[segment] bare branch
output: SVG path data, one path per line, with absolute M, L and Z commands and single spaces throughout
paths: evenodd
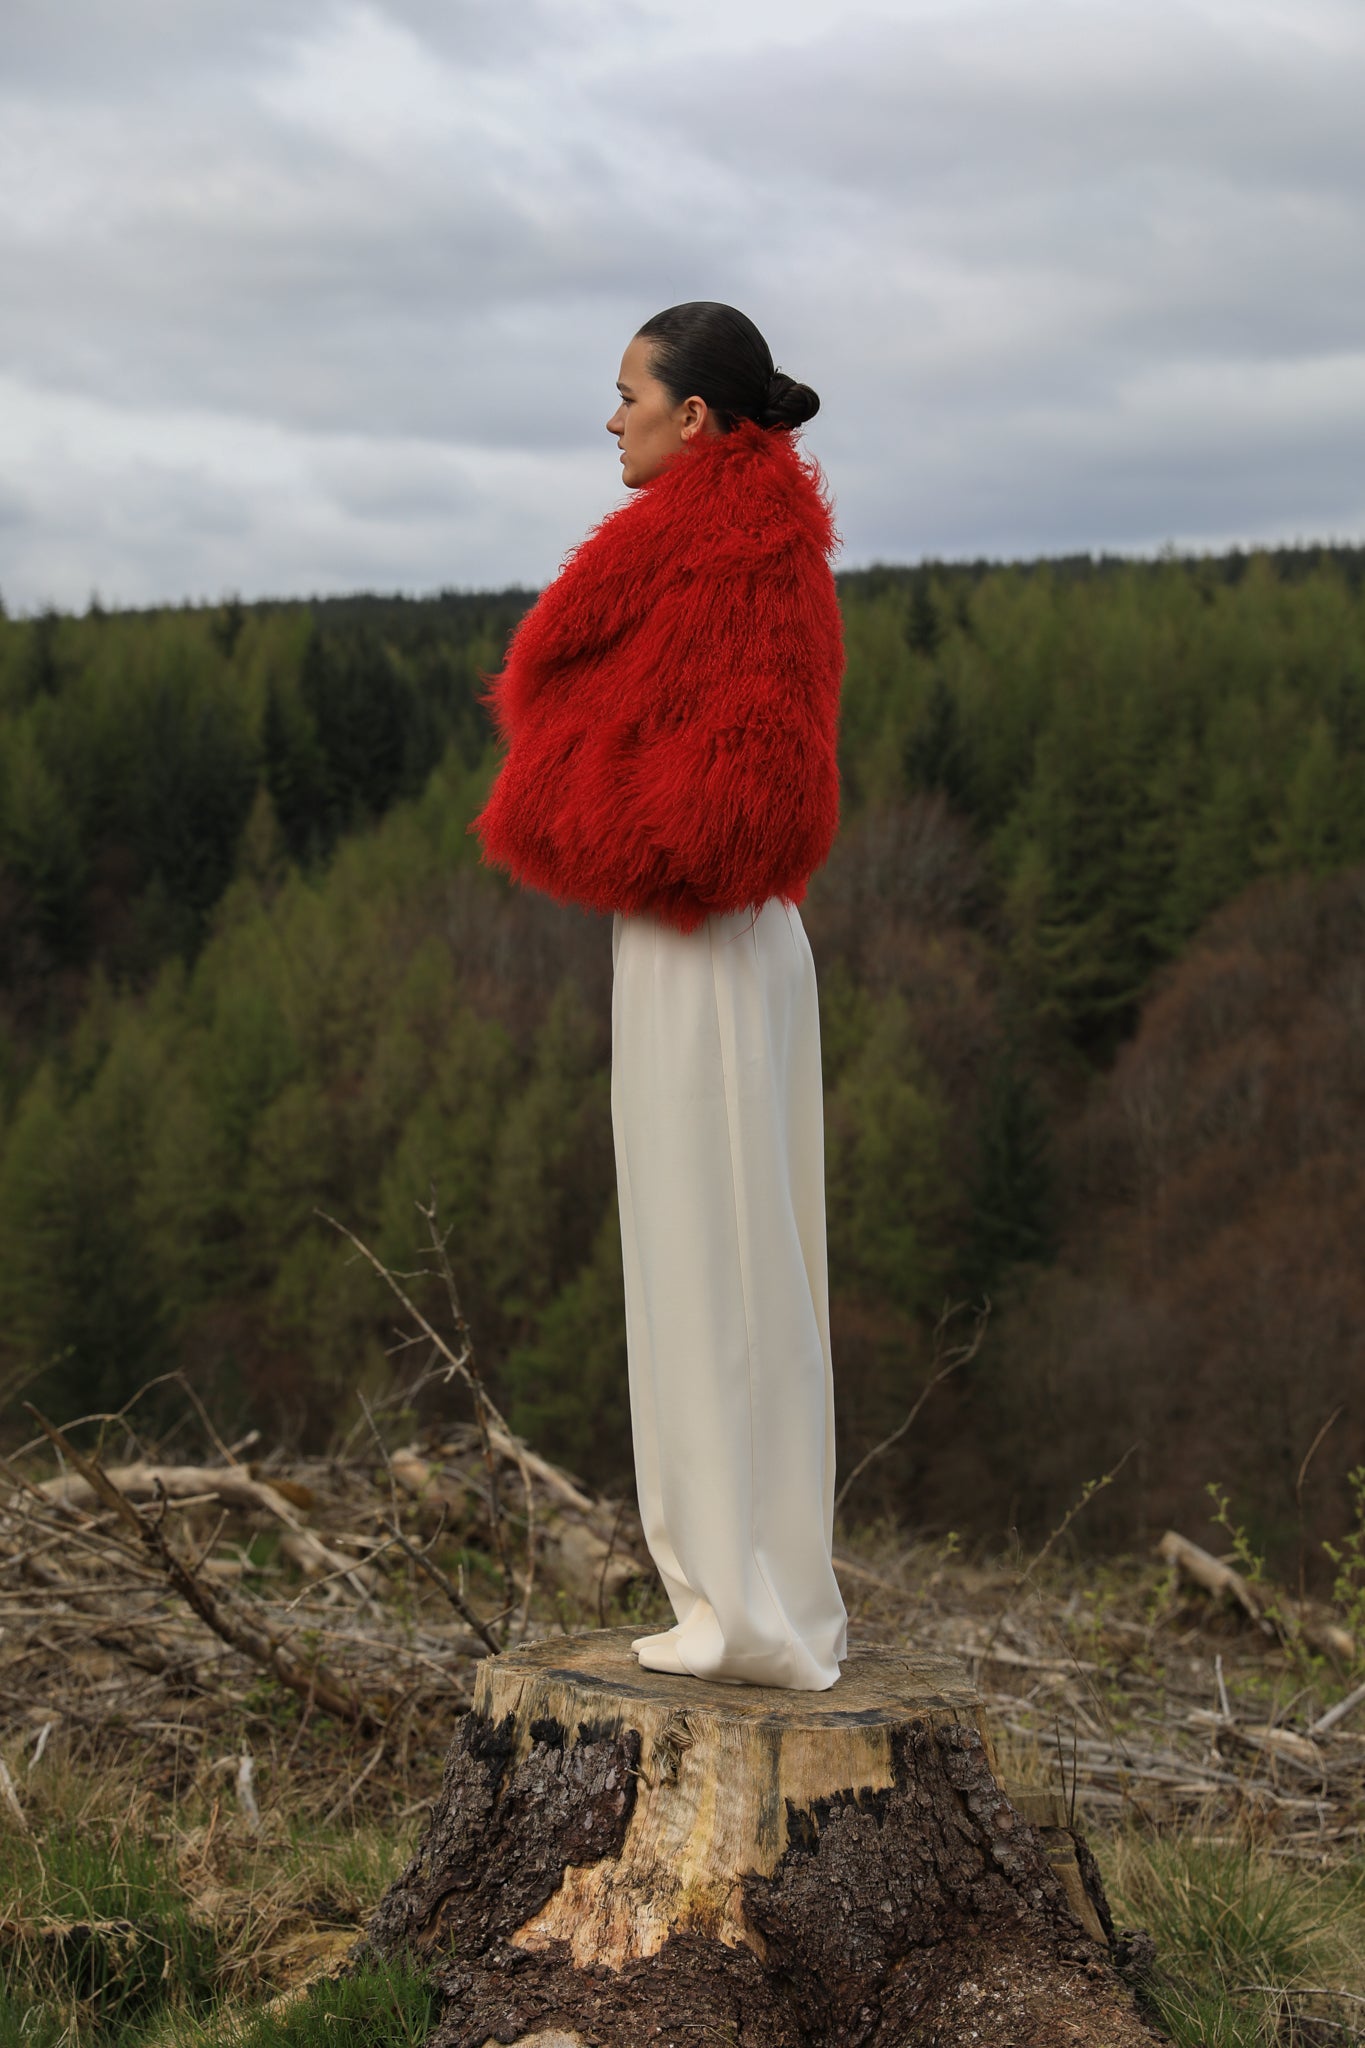
M 458 1376 L 473 1394 L 479 1426 L 490 1457 L 496 1447 L 516 1462 L 522 1479 L 527 1520 L 526 1541 L 527 1564 L 520 1620 L 520 1635 L 524 1638 L 529 1622 L 529 1612 L 535 1573 L 536 1534 L 534 1493 L 528 1456 L 487 1394 L 472 1366 L 472 1355 L 458 1355 L 422 1313 L 398 1279 L 354 1232 L 320 1208 L 314 1212 L 349 1240 L 399 1300 L 448 1365 L 450 1375 Z M 509 1597 L 511 1592 L 509 1565 L 505 1582 Z
M 921 1390 L 905 1419 L 890 1435 L 867 1452 L 844 1481 L 835 1498 L 834 1509 L 837 1514 L 853 1484 L 873 1461 L 901 1440 L 911 1428 L 934 1390 L 945 1380 L 975 1356 L 983 1340 L 990 1313 L 989 1301 L 976 1311 L 972 1336 L 952 1352 L 943 1354 L 942 1341 L 951 1319 L 964 1304 L 945 1305 L 934 1331 L 933 1360 L 944 1360 Z
M 181 1599 L 215 1635 L 267 1670 L 288 1690 L 317 1703 L 334 1716 L 363 1724 L 383 1724 L 389 1703 L 365 1698 L 319 1662 L 301 1663 L 263 1621 L 253 1616 L 243 1601 L 232 1602 L 210 1590 L 173 1550 L 159 1522 L 139 1511 L 116 1487 L 96 1460 L 85 1458 L 60 1430 L 29 1404 L 24 1405 L 37 1424 L 92 1489 L 155 1560 Z

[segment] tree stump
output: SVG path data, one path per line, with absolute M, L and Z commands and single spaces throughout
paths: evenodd
M 424 1962 L 445 2003 L 427 2048 L 642 2048 L 651 2042 L 683 2048 L 965 2048 L 1146 2048 L 1159 2037 L 1139 2019 L 1106 1945 L 1107 1913 L 1092 1862 L 1083 1878 L 1061 1815 L 1043 1800 L 1033 1825 L 1001 1789 L 979 1700 L 956 1659 L 873 1648 L 853 1653 L 830 1692 L 806 1693 L 681 1679 L 642 1670 L 622 1629 L 540 1640 L 479 1666 L 474 1703 L 451 1745 L 442 1792 L 412 1863 L 384 1897 L 367 1934 L 371 1950 Z

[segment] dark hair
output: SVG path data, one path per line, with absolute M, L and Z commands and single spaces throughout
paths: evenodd
M 815 391 L 775 368 L 770 348 L 753 321 L 733 307 L 716 301 L 686 302 L 655 315 L 638 330 L 638 337 L 651 341 L 651 368 L 677 405 L 692 395 L 704 399 L 726 429 L 745 418 L 766 427 L 796 428 L 817 413 L 820 403 Z

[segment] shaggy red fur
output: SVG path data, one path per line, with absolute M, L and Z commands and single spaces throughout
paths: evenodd
M 708 916 L 780 899 L 801 902 L 810 872 L 826 858 L 838 823 L 837 718 L 843 663 L 841 624 L 830 560 L 837 539 L 820 473 L 787 432 L 741 421 L 731 432 L 694 443 L 588 535 L 516 629 L 504 668 L 484 698 L 509 749 L 484 809 L 469 828 L 480 835 L 483 860 L 558 898 L 600 911 L 647 913 L 688 932 Z

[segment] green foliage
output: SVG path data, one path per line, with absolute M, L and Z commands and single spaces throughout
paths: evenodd
M 248 1835 L 225 1822 L 210 1789 L 167 1804 L 140 1791 L 126 1758 L 84 1771 L 53 1763 L 51 1750 L 40 1772 L 23 1783 L 31 1833 L 0 1820 L 0 2048 L 65 2048 L 76 2041 L 94 2048 L 240 2048 L 319 2044 L 354 2038 L 398 2048 L 428 2039 L 437 2003 L 423 1979 L 404 1964 L 382 1965 L 371 1955 L 348 1956 L 374 1903 L 401 1867 L 412 1843 L 400 1815 L 341 1828 L 307 1819 L 307 1799 L 289 1811 L 277 1806 L 262 1830 Z M 319 1929 L 323 1929 L 334 1976 L 302 1989 L 299 1968 L 316 1968 Z M 273 1711 L 282 1695 L 268 1683 L 245 1704 L 254 1724 Z M 308 1716 L 310 1737 L 328 1742 L 327 1719 Z M 299 1702 L 280 1729 L 298 1743 Z M 354 1761 L 339 1754 L 326 1760 L 334 1777 Z
M 1365 629 L 1357 558 L 1316 555 L 1212 564 L 1043 564 L 1030 569 L 883 570 L 844 580 L 850 671 L 842 756 L 853 806 L 885 798 L 887 746 L 900 749 L 906 787 L 942 790 L 989 835 L 1020 992 L 1035 1020 L 1052 1020 L 1083 1046 L 1106 1055 L 1127 1028 L 1154 968 L 1177 952 L 1203 918 L 1267 868 L 1328 872 L 1365 852 L 1365 812 L 1357 799 L 1365 764 Z M 900 655 L 888 628 L 900 616 Z
M 513 1316 L 543 1308 L 563 1274 L 564 1251 L 571 1246 L 584 1258 L 591 1241 L 590 1228 L 609 1196 L 613 1178 L 607 1085 L 596 1042 L 597 1027 L 587 1014 L 578 987 L 566 982 L 555 994 L 535 1042 L 531 1071 L 505 1110 L 494 1148 L 488 1194 L 489 1281 Z
M 1283 1643 L 1301 1684 L 1321 1689 L 1328 1671 L 1325 1657 L 1312 1651 L 1304 1640 L 1299 1617 L 1270 1581 L 1265 1557 L 1242 1524 L 1235 1519 L 1227 1490 L 1216 1482 L 1209 1482 L 1205 1490 L 1215 1505 L 1211 1520 L 1226 1533 L 1231 1561 L 1249 1585 L 1258 1590 L 1258 1609 Z M 1355 1671 L 1365 1666 L 1365 1466 L 1346 1475 L 1354 1517 L 1338 1544 L 1324 1538 L 1321 1547 L 1335 1570 L 1330 1595 L 1340 1624 L 1356 1642 Z
M 420 2048 L 430 2037 L 437 2015 L 437 1999 L 426 1977 L 404 1965 L 371 1965 L 350 1975 L 311 1986 L 304 1997 L 277 2014 L 263 2013 L 244 2023 L 237 2019 L 216 2037 L 233 2048 L 333 2048 L 340 2039 L 363 2039 L 368 2048 Z M 205 2035 L 202 2048 L 214 2048 L 214 2035 Z
M 318 735 L 315 719 L 305 704 L 296 679 L 273 676 L 268 677 L 262 720 L 261 744 L 264 781 L 293 859 L 304 864 L 328 852 L 337 832 L 328 766 Z
M 849 1059 L 829 1097 L 827 1112 L 828 1179 L 840 1196 L 829 1218 L 829 1256 L 845 1287 L 885 1300 L 901 1311 L 927 1311 L 937 1304 L 947 1259 L 947 1228 L 950 1184 L 947 1107 L 913 1040 L 906 1003 L 894 993 L 867 1011 L 863 1043 Z
M 1156 1941 L 1157 1970 L 1145 1988 L 1179 2048 L 1269 2048 L 1286 2037 L 1280 2028 L 1284 1997 L 1340 1983 L 1359 1969 L 1362 1899 L 1359 1885 L 1337 1874 L 1314 1874 L 1275 1861 L 1263 1849 L 1172 1837 L 1152 1840 L 1133 1831 L 1100 1849 L 1107 1891 L 1116 1920 L 1144 1928 Z
M 25 1900 L 30 1908 L 29 1931 L 6 1934 L 11 1989 L 0 2006 L 0 2044 L 64 2039 L 74 2018 L 92 2048 L 130 2040 L 164 2010 L 192 2013 L 208 2008 L 215 1948 L 211 1932 L 196 1921 L 159 1845 L 145 1834 L 97 1823 L 64 1823 L 45 1831 L 42 1843 L 9 1829 L 0 1835 L 0 1896 Z M 55 2020 L 59 2031 L 44 2035 L 43 2028 Z
M 1084 1046 L 1113 1047 L 1154 967 L 1172 956 L 1207 913 L 1267 868 L 1324 871 L 1365 855 L 1365 813 L 1357 799 L 1365 757 L 1365 634 L 1359 557 L 1347 550 L 1189 562 L 886 567 L 841 578 L 848 666 L 840 749 L 847 811 L 934 789 L 973 820 L 991 846 L 1022 992 L 1036 1018 L 1054 1020 Z M 450 747 L 465 771 L 481 768 L 490 735 L 479 696 L 527 597 L 513 592 L 411 602 L 357 598 L 290 607 L 228 605 L 203 611 L 0 620 L 0 879 L 15 891 L 22 921 L 53 961 L 91 958 L 146 976 L 168 952 L 193 953 L 231 876 L 258 790 L 268 791 L 288 857 L 306 866 L 325 861 L 344 833 L 420 789 Z M 33 967 L 19 956 L 0 966 L 0 987 Z
M 88 859 L 77 822 L 41 750 L 32 721 L 15 723 L 0 758 L 0 858 L 23 906 L 24 920 L 60 960 L 79 952 L 85 938 Z
M 911 789 L 942 790 L 951 802 L 963 809 L 972 809 L 971 765 L 957 699 L 942 675 L 934 675 L 924 708 L 906 742 L 904 756 L 905 780 Z
M 325 860 L 343 831 L 419 791 L 451 742 L 471 768 L 486 750 L 486 718 L 477 700 L 483 670 L 493 668 L 527 597 L 513 592 L 467 600 L 450 594 L 421 609 L 392 600 L 378 605 L 244 606 L 237 599 L 220 608 L 111 615 L 95 606 L 80 620 L 47 613 L 27 622 L 0 618 L 0 912 L 13 907 L 12 928 L 36 942 L 28 949 L 0 946 L 0 995 L 59 965 L 101 962 L 120 974 L 145 980 L 171 953 L 190 957 L 205 940 L 210 915 L 237 871 L 243 832 L 260 792 L 268 792 L 288 856 L 302 864 Z
M 407 1270 L 425 1234 L 415 1205 L 435 1196 L 489 1380 L 543 1447 L 607 1484 L 628 1470 L 607 1069 L 605 931 L 517 892 L 479 868 L 469 830 L 496 763 L 481 695 L 528 594 L 445 594 L 419 603 L 384 597 L 0 621 L 0 1385 L 44 1371 L 38 1394 L 66 1410 L 117 1404 L 153 1372 L 178 1364 L 269 1429 L 320 1437 L 334 1421 L 335 1389 L 387 1376 L 388 1304 L 315 1210 L 331 1211 Z M 1365 855 L 1365 583 L 1360 552 L 1309 550 L 1195 561 L 885 566 L 840 578 L 848 662 L 840 743 L 845 818 L 868 871 L 816 878 L 830 883 L 820 958 L 831 1274 L 847 1389 L 870 1431 L 898 1418 L 907 1374 L 950 1287 L 989 1293 L 1031 1324 L 1037 1362 L 993 1373 L 1001 1316 L 983 1350 L 978 1426 L 1003 1432 L 1060 1412 L 1098 1295 L 1057 1267 L 1074 1165 L 1055 1132 L 1123 1043 L 1161 976 L 1208 917 L 1267 874 L 1330 874 Z M 1096 1346 L 1085 1462 L 1045 1478 L 1049 1446 L 1001 1487 L 1037 1513 L 1134 1438 L 1118 1409 L 1141 1380 L 1102 1361 L 1139 1326 L 1125 1302 Z M 908 816 L 935 824 L 878 840 L 877 821 Z
M 973 1298 L 994 1293 L 1004 1275 L 1021 1264 L 1046 1263 L 1055 1252 L 1054 1187 L 1049 1124 L 1046 1108 L 1015 1047 L 1008 1043 L 996 1058 L 984 1097 L 979 1128 L 977 1162 L 969 1191 L 970 1219 L 962 1269 L 963 1285 Z
M 50 2004 L 40 2004 L 19 1989 L 0 1983 L 0 2048 L 65 2048 L 71 2037 L 66 2018 Z
M 113 1404 L 164 1364 L 165 1307 L 160 1280 L 138 1218 L 137 1202 L 163 1062 L 152 1020 L 128 1015 L 90 1086 L 68 1102 L 51 1068 L 42 1069 L 20 1105 L 0 1162 L 0 1229 L 9 1254 L 0 1264 L 0 1313 L 12 1340 L 32 1357 L 61 1359 L 46 1383 L 65 1407 Z
M 631 1442 L 626 1358 L 622 1260 L 619 1216 L 613 1200 L 600 1225 L 589 1262 L 555 1297 L 539 1320 L 535 1340 L 513 1351 L 506 1365 L 511 1425 L 531 1442 L 548 1449 L 572 1470 L 607 1470 L 623 1474 L 631 1469 Z
M 1228 1538 L 1233 1564 L 1250 1585 L 1260 1585 L 1266 1580 L 1265 1559 L 1253 1543 L 1245 1527 L 1234 1519 L 1231 1503 L 1227 1490 L 1217 1482 L 1208 1482 L 1206 1491 L 1214 1504 L 1212 1519 L 1215 1525 L 1223 1529 Z

